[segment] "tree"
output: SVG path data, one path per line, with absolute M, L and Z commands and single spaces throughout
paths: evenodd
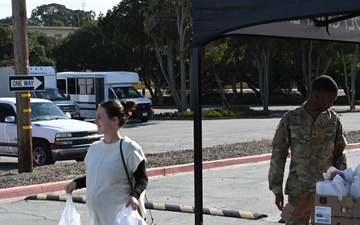
M 227 58 L 229 55 L 225 53 L 228 48 L 227 42 L 226 39 L 224 39 L 219 41 L 215 41 L 211 43 L 206 46 L 205 59 L 205 64 L 207 68 L 203 68 L 206 70 L 210 71 L 214 76 L 221 98 L 222 106 L 223 108 L 227 108 L 230 106 L 225 94 L 222 82 L 219 73 L 218 68 L 222 66 L 223 64 L 226 68 L 231 61 Z
M 355 101 L 356 85 L 355 83 L 357 75 L 358 70 L 359 58 L 359 44 L 355 44 L 354 53 L 353 51 L 352 57 L 351 70 L 350 74 L 348 74 L 347 69 L 348 68 L 346 64 L 345 55 L 343 49 L 340 49 L 341 59 L 342 59 L 344 75 L 345 87 L 345 91 L 350 107 L 351 110 L 355 110 Z M 350 80 L 350 86 L 349 83 L 349 78 Z
M 53 26 L 80 27 L 95 19 L 96 15 L 94 11 L 72 10 L 67 8 L 63 5 L 53 3 L 51 4 L 39 6 L 31 11 L 31 16 L 28 20 L 28 25 L 39 26 Z
M 3 19 L 0 19 L 0 24 L 6 24 L 11 26 L 12 25 L 12 21 L 11 17 L 7 17 Z
M 55 47 L 57 42 L 56 38 L 47 36 L 43 33 L 35 32 L 29 32 L 28 39 L 29 47 L 28 45 L 29 55 L 29 61 L 31 66 L 55 66 L 55 62 L 53 58 L 51 58 L 52 54 L 52 51 Z
M 144 27 L 144 22 L 143 9 L 147 7 L 146 1 L 141 1 L 123 0 L 103 17 L 99 18 L 98 24 L 104 36 L 104 41 L 109 49 L 116 49 L 116 51 L 110 51 L 109 53 L 112 57 L 112 61 L 116 67 L 125 63 L 121 68 L 116 68 L 122 70 L 127 69 L 138 72 L 141 80 L 149 91 L 153 101 L 162 104 L 164 103 L 162 93 L 160 90 L 164 83 L 164 79 L 162 78 L 158 64 L 156 60 L 153 56 L 155 56 L 154 47 L 150 38 L 145 32 Z M 153 85 L 156 88 L 154 93 L 152 89 Z
M 54 49 L 54 57 L 57 63 L 57 70 L 60 71 L 70 71 L 68 70 L 81 71 L 90 70 L 99 71 L 103 70 L 108 71 L 107 65 L 111 58 L 108 59 L 106 49 L 103 45 L 104 45 L 103 38 L 101 31 L 96 24 L 87 24 L 87 25 L 77 30 L 61 41 L 61 45 L 60 45 Z
M 0 53 L 1 51 L 0 58 L 0 66 L 13 66 L 14 64 L 13 60 L 14 56 L 12 38 L 12 30 L 10 25 L 6 24 L 0 23 Z
M 259 89 L 264 111 L 269 111 L 268 107 L 269 87 L 269 83 L 270 53 L 272 48 L 274 44 L 274 40 L 269 38 L 256 38 L 254 37 L 252 41 L 248 46 L 248 52 L 254 57 L 257 70 L 258 78 L 258 83 Z
M 258 72 L 258 77 L 259 87 L 261 95 L 261 98 L 263 106 L 263 111 L 269 111 L 268 107 L 269 81 L 269 75 L 270 59 L 270 55 L 271 47 L 268 41 L 263 41 L 258 50 L 254 55 L 256 60 L 256 64 Z
M 34 66 L 39 65 L 49 65 L 54 66 L 55 62 L 52 58 L 52 50 L 56 44 L 56 39 L 52 37 L 49 37 L 42 33 L 34 32 L 29 32 L 28 37 L 28 41 L 29 61 L 30 65 Z M 12 29 L 9 25 L 0 23 L 0 66 L 14 66 L 14 61 L 13 42 L 12 33 L 13 33 Z
M 145 22 L 145 32 L 149 34 L 153 41 L 155 46 L 156 55 L 163 75 L 169 87 L 179 112 L 186 111 L 187 109 L 187 88 L 186 63 L 186 43 L 190 43 L 189 38 L 187 34 L 190 27 L 190 4 L 188 0 L 177 0 L 173 1 L 165 0 L 150 0 L 148 7 L 144 10 Z M 180 97 L 178 93 L 177 76 L 180 76 Z M 177 64 L 179 67 L 179 72 L 177 73 L 175 66 Z M 179 59 L 178 63 L 175 63 L 176 59 Z M 166 65 L 165 67 L 164 59 L 166 59 Z M 175 47 L 177 43 L 179 47 Z
M 229 75 L 231 79 L 231 84 L 233 96 L 233 102 L 237 102 L 239 101 L 237 89 L 237 83 L 240 82 L 240 96 L 243 92 L 243 87 L 244 77 L 246 77 L 246 74 L 252 73 L 252 66 L 251 68 L 252 63 L 250 58 L 246 56 L 246 52 L 247 42 L 246 38 L 240 36 L 237 37 L 231 37 L 228 41 L 229 49 L 226 54 L 229 55 L 229 68 L 233 69 Z
M 301 43 L 302 51 L 302 70 L 304 78 L 305 83 L 307 88 L 307 96 L 309 96 L 311 92 L 311 85 L 314 79 L 320 75 L 326 74 L 331 62 L 334 55 L 334 52 L 332 48 L 332 45 L 327 42 L 319 42 L 303 40 Z

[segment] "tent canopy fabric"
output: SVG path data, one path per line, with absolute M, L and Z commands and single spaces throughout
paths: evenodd
M 195 180 L 194 184 L 195 192 L 195 225 L 203 224 L 202 217 L 203 202 L 202 197 L 202 134 L 201 111 L 201 93 L 200 52 L 202 46 L 216 39 L 226 35 L 242 34 L 300 38 L 336 41 L 356 42 L 360 44 L 360 19 L 356 16 L 360 16 L 360 0 L 190 0 L 192 17 L 192 33 L 193 59 L 192 70 L 193 74 L 192 87 L 193 92 L 191 97 L 194 105 L 194 172 Z
M 203 45 L 224 35 L 237 34 L 249 34 L 273 36 L 304 38 L 353 42 L 360 42 L 360 17 L 360 0 L 274 0 L 270 1 L 258 0 L 191 0 L 193 39 L 192 43 L 194 47 Z

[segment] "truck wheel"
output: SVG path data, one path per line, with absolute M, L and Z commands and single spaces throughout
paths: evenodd
M 34 141 L 33 146 L 33 154 L 34 162 L 35 166 L 41 166 L 51 164 L 55 163 L 54 162 L 52 158 L 51 152 L 49 147 L 48 144 L 42 141 Z
M 149 117 L 143 117 L 139 119 L 141 120 L 139 121 L 143 122 L 147 122 L 149 119 Z

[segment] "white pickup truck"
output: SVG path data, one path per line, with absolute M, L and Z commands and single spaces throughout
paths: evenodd
M 32 142 L 34 162 L 35 166 L 40 166 L 54 163 L 60 160 L 75 160 L 79 161 L 83 160 L 86 154 L 88 147 L 93 143 L 100 140 L 103 136 L 97 132 L 97 126 L 93 123 L 72 119 L 66 115 L 52 102 L 48 100 L 31 98 Z M 16 98 L 0 98 L 0 156 L 7 156 L 18 157 L 18 143 L 16 117 Z

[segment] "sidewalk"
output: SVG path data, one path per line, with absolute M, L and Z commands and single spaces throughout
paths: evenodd
M 237 225 L 241 224 L 252 225 L 273 225 L 277 224 L 281 213 L 274 204 L 274 196 L 268 188 L 267 174 L 269 169 L 269 161 L 262 161 L 264 162 L 242 164 L 212 169 L 207 169 L 203 171 L 203 187 L 201 193 L 195 192 L 194 181 L 194 174 L 190 172 L 164 176 L 155 176 L 151 177 L 147 190 L 147 195 L 148 201 L 157 205 L 172 205 L 185 208 L 191 208 L 194 204 L 195 197 L 202 193 L 203 197 L 203 205 L 204 209 L 212 209 L 213 212 L 220 211 L 245 212 L 243 213 L 263 215 L 267 216 L 259 219 L 245 218 L 240 218 L 233 216 L 228 217 L 222 215 L 218 216 L 203 213 L 203 224 L 212 225 Z M 53 201 L 49 200 L 24 200 L 24 197 L 1 200 L 0 224 L 13 225 L 57 225 L 65 206 L 65 202 L 57 200 Z M 163 225 L 175 225 L 194 224 L 195 214 L 191 212 L 178 211 L 170 209 L 161 209 L 158 208 L 150 210 L 157 223 Z M 354 169 L 360 163 L 360 149 L 357 150 L 353 149 L 347 152 L 348 158 L 348 166 Z M 90 225 L 86 204 L 75 202 L 75 207 L 81 216 L 81 225 Z M 73 192 L 73 196 L 78 198 L 86 196 L 86 189 L 80 189 Z M 46 194 L 64 197 L 66 193 L 62 190 L 58 192 L 50 192 Z M 286 166 L 285 174 L 289 173 L 288 172 L 289 159 Z
M 64 186 L 70 182 L 70 180 L 65 180 L 67 181 L 62 181 L 50 183 L 31 185 L 26 186 L 9 188 L 5 189 L 0 189 L 0 199 L 4 199 L 21 197 L 31 195 L 49 193 L 53 192 L 62 191 Z M 251 163 L 255 163 L 270 160 L 271 154 L 265 154 L 253 156 L 248 156 L 244 157 L 234 158 L 212 161 L 203 162 L 203 170 L 218 168 Z M 147 169 L 147 173 L 149 177 L 167 176 L 181 173 L 192 172 L 194 169 L 193 163 L 188 164 L 184 164 L 164 167 L 152 168 Z M 353 143 L 347 145 L 346 150 L 351 150 L 360 149 L 360 143 Z

